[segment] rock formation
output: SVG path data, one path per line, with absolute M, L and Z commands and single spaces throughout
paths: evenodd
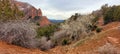
M 39 23 L 41 27 L 42 26 L 46 26 L 52 23 L 47 19 L 47 17 L 42 15 L 42 12 L 40 8 L 38 9 L 37 9 L 31 5 L 27 3 L 22 2 L 13 0 L 10 1 L 13 6 L 15 4 L 18 8 L 19 10 L 23 11 L 25 15 L 24 18 L 25 19 L 31 19 Z M 37 16 L 37 20 L 35 19 Z
M 43 27 L 45 25 L 49 25 L 50 24 L 50 20 L 49 22 L 46 16 L 41 16 L 43 17 L 39 20 L 41 21 L 39 22 L 41 27 Z

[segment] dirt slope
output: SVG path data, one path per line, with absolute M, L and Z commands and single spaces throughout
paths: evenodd
M 104 32 L 105 31 L 111 29 L 112 28 L 119 27 L 120 26 L 120 22 L 112 22 L 104 26 L 103 27 Z
M 110 30 L 105 32 L 105 33 L 98 35 L 99 36 L 103 35 L 102 36 L 104 37 L 95 37 L 92 39 L 88 41 L 85 41 L 87 42 L 83 44 L 78 47 L 77 47 L 74 49 L 69 51 L 69 53 L 73 53 L 73 54 L 78 52 L 81 53 L 79 52 L 84 52 L 94 50 L 98 48 L 99 48 L 99 47 L 104 45 L 108 42 L 119 47 L 120 47 L 120 30 L 116 29 L 112 30 Z
M 21 47 L 8 44 L 4 42 L 0 41 L 0 54 L 46 54 L 46 53 L 41 51 L 37 49 L 28 49 Z

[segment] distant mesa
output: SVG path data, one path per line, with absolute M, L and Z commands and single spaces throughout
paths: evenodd
M 49 18 L 50 22 L 55 23 L 60 23 L 64 22 L 64 20 L 60 20 L 50 19 Z

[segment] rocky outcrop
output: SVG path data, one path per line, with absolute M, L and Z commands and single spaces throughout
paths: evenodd
M 48 20 L 46 16 L 41 16 L 43 17 L 39 20 L 41 21 L 39 22 L 41 27 L 42 27 L 46 25 L 50 25 L 50 21 Z
M 38 9 L 38 10 L 34 7 L 31 5 L 27 3 L 15 1 L 14 3 L 15 3 L 20 10 L 24 12 L 25 16 L 25 18 L 29 18 L 30 17 L 34 18 L 36 16 L 42 16 L 42 12 L 41 9 Z
M 19 10 L 23 11 L 25 15 L 24 18 L 25 19 L 32 19 L 32 21 L 34 21 L 35 23 L 35 21 L 39 23 L 41 27 L 42 26 L 46 26 L 52 23 L 47 19 L 47 17 L 42 15 L 42 12 L 40 8 L 38 9 L 37 9 L 31 5 L 27 3 L 22 2 L 13 0 L 12 0 L 10 1 L 12 5 L 16 5 L 17 6 Z
M 42 12 L 40 8 L 37 10 L 37 12 L 38 16 L 42 16 Z

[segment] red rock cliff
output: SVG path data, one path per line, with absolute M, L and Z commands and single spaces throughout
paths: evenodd
M 31 16 L 33 19 L 36 15 L 37 17 L 37 14 L 38 10 L 34 7 L 31 5 L 27 3 L 15 1 L 15 3 L 19 9 L 25 13 L 25 18 L 27 18 Z M 41 12 L 41 10 L 39 10 L 40 14 Z M 41 14 L 41 15 L 42 15 L 43 14 Z
M 37 12 L 38 16 L 42 16 L 42 12 L 40 8 L 39 8 Z
M 51 24 L 51 23 L 46 16 L 41 16 L 43 17 L 39 20 L 41 21 L 39 22 L 41 27 L 46 26 L 50 24 Z
M 14 3 L 19 9 L 19 10 L 23 11 L 25 15 L 24 19 L 26 19 L 30 17 L 33 19 L 36 17 L 34 16 L 40 16 L 41 17 L 39 21 L 40 22 L 40 26 L 45 26 L 51 24 L 51 23 L 47 18 L 46 16 L 42 16 L 42 12 L 41 9 L 37 9 L 31 5 L 27 3 L 17 1 L 13 0 L 11 0 L 11 4 L 13 5 Z

